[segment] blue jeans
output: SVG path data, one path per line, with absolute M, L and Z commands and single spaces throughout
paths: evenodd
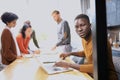
M 84 64 L 84 57 L 80 57 L 74 56 L 72 60 L 76 63 L 79 64 Z

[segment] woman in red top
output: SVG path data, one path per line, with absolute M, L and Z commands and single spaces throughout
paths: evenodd
M 32 30 L 31 25 L 27 24 L 24 24 L 19 34 L 16 39 L 17 39 L 17 41 L 19 48 L 21 52 L 21 53 L 25 54 L 34 53 L 38 53 L 37 49 L 36 51 L 32 51 L 28 49 L 28 47 L 30 39 L 32 32 Z

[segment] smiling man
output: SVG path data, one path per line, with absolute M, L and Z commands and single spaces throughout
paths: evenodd
M 60 57 L 62 57 L 64 59 L 69 56 L 74 55 L 72 56 L 85 57 L 85 59 L 84 64 L 78 65 L 80 64 L 75 64 L 64 62 L 58 62 L 54 65 L 57 66 L 68 68 L 70 67 L 78 70 L 82 72 L 88 73 L 93 75 L 93 60 L 92 56 L 93 52 L 92 45 L 92 37 L 91 26 L 90 21 L 88 16 L 84 14 L 82 14 L 78 15 L 75 19 L 75 25 L 76 33 L 82 38 L 82 42 L 83 48 L 85 50 L 78 52 L 73 52 L 65 54 L 66 53 L 61 54 Z M 108 55 L 107 55 L 108 57 L 107 62 L 108 60 L 108 65 L 109 73 L 108 71 L 109 75 L 109 80 L 118 80 L 117 77 L 116 72 L 114 68 L 113 62 L 112 61 L 111 48 L 108 42 Z

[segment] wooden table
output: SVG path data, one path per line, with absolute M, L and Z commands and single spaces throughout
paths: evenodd
M 62 73 L 52 75 L 48 75 L 40 66 L 40 64 L 36 58 L 34 57 L 32 58 L 24 58 L 15 60 L 13 63 L 8 66 L 3 70 L 0 72 L 0 80 L 83 80 L 85 79 L 80 79 L 80 77 L 86 78 L 86 80 L 93 80 L 88 74 L 84 73 L 82 73 L 76 70 Z

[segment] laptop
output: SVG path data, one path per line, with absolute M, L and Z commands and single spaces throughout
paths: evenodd
M 47 64 L 42 64 L 42 67 L 47 74 L 55 74 L 65 72 L 74 70 L 71 68 L 65 68 L 52 66 L 55 64 L 53 63 L 45 63 Z

